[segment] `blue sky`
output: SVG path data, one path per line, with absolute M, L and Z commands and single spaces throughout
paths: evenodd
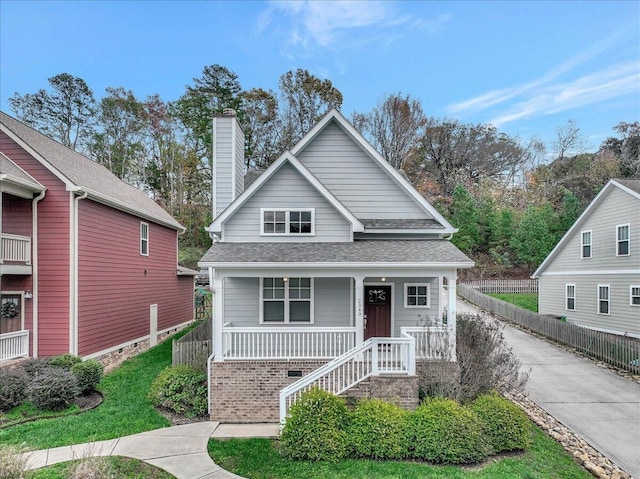
M 140 100 L 156 92 L 165 100 L 176 100 L 206 65 L 220 64 L 237 73 L 244 89 L 256 87 L 276 89 L 279 75 L 300 67 L 329 80 L 344 94 L 343 113 L 349 117 L 353 111 L 365 112 L 374 107 L 385 93 L 400 92 L 419 99 L 429 116 L 454 118 L 466 123 L 492 123 L 505 132 L 527 139 L 535 134 L 549 144 L 554 140 L 556 128 L 573 118 L 594 151 L 606 137 L 613 135 L 612 127 L 621 121 L 640 121 L 640 1 L 447 2 L 317 1 L 268 2 L 230 1 L 58 1 L 2 0 L 0 4 L 0 108 L 11 114 L 7 100 L 14 92 L 31 93 L 47 86 L 47 78 L 64 71 L 85 79 L 99 99 L 107 86 L 131 88 Z

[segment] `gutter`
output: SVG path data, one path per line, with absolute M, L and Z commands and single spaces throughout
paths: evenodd
M 32 327 L 33 331 L 32 344 L 32 356 L 38 358 L 39 324 L 39 287 L 38 270 L 39 266 L 38 253 L 38 216 L 37 205 L 45 196 L 45 189 L 39 195 L 32 200 L 32 292 L 33 296 L 32 303 Z

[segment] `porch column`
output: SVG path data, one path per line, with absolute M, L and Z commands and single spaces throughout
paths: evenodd
M 447 276 L 448 303 L 447 312 L 447 324 L 450 336 L 451 356 L 451 360 L 456 360 L 456 319 L 457 309 L 456 305 L 457 299 L 456 291 L 457 289 L 456 285 L 457 275 L 453 275 Z
M 355 283 L 355 326 L 356 330 L 355 335 L 355 345 L 358 346 L 364 342 L 364 276 L 354 277 Z
M 214 362 L 223 362 L 223 303 L 224 285 L 223 278 L 219 277 L 214 277 L 212 282 L 213 302 L 213 344 Z

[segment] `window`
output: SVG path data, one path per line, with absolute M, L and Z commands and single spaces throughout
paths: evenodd
M 405 308 L 426 308 L 430 307 L 430 285 L 427 283 L 405 283 Z
M 598 285 L 598 314 L 610 315 L 610 285 Z
M 625 256 L 630 254 L 630 224 L 620 225 L 616 226 L 616 240 L 617 238 L 616 255 L 619 256 Z
M 573 284 L 567 284 L 566 287 L 566 310 L 575 310 L 575 285 Z
M 268 323 L 272 322 L 291 323 L 301 322 L 306 323 L 313 323 L 312 291 L 313 287 L 313 282 L 311 278 L 261 278 L 262 308 L 261 313 L 261 322 Z
M 640 306 L 640 286 L 639 286 L 634 285 L 630 286 L 630 305 L 635 306 Z
M 581 258 L 591 258 L 592 254 L 592 231 L 583 231 L 581 234 Z
M 262 223 L 261 235 L 314 235 L 314 209 L 292 210 L 277 210 L 261 209 Z
M 149 255 L 149 224 L 142 222 L 140 224 L 140 255 L 147 256 Z

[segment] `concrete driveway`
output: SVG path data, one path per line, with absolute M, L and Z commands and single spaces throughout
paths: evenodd
M 640 478 L 640 384 L 624 378 L 587 360 L 572 354 L 510 326 L 506 325 L 504 331 L 506 341 L 520 359 L 525 370 L 531 369 L 530 377 L 526 387 L 529 398 L 554 417 L 579 435 L 595 448 L 635 478 Z M 458 312 L 479 312 L 476 308 L 458 299 Z

